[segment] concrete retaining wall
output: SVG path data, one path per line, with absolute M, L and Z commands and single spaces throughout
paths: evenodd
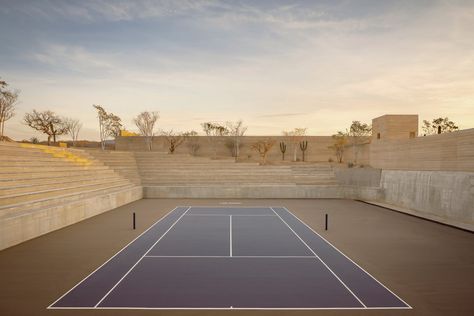
M 336 185 L 321 186 L 311 185 L 249 185 L 245 186 L 231 185 L 210 185 L 206 186 L 152 186 L 144 187 L 144 197 L 147 198 L 344 198 L 344 189 Z
M 250 198 L 255 199 L 262 198 L 266 199 L 271 198 L 277 199 L 282 198 L 290 199 L 295 198 L 338 198 L 359 199 L 376 200 L 380 198 L 380 188 L 376 187 L 366 187 L 335 185 L 258 185 L 252 186 L 148 186 L 144 187 L 144 198 Z
M 340 184 L 353 186 L 372 187 L 380 187 L 381 169 L 365 168 L 349 168 L 347 169 L 336 169 L 335 172 L 336 179 Z
M 104 195 L 89 198 L 40 210 L 36 210 L 26 213 L 16 214 L 10 217 L 5 217 L 0 219 L 0 250 L 39 236 L 64 227 L 78 222 L 88 218 L 140 199 L 143 197 L 143 189 L 138 186 L 130 189 L 119 191 Z
M 408 213 L 455 226 L 474 231 L 474 172 L 413 171 L 383 170 L 381 178 L 382 197 L 379 201 L 403 208 Z
M 267 159 L 271 162 L 277 162 L 281 161 L 282 157 L 279 146 L 280 141 L 287 143 L 287 150 L 285 156 L 286 161 L 293 161 L 293 146 L 287 138 L 283 136 L 243 136 L 241 140 L 240 158 L 243 160 L 258 161 L 260 160 L 258 153 L 251 149 L 251 145 L 260 140 L 271 139 L 275 141 L 275 144 L 268 154 Z M 308 148 L 305 154 L 305 161 L 322 162 L 326 162 L 330 159 L 337 161 L 333 150 L 329 148 L 335 143 L 331 136 L 307 136 L 303 138 L 308 142 Z M 232 153 L 227 144 L 232 141 L 232 137 L 212 137 L 213 143 L 209 142 L 209 137 L 203 136 L 197 136 L 194 139 L 200 146 L 197 156 L 214 157 L 214 143 L 218 157 L 231 157 Z M 148 151 L 143 137 L 135 136 L 130 137 L 116 137 L 116 150 L 129 151 Z M 155 136 L 152 141 L 152 151 L 168 152 L 168 144 L 163 136 Z M 366 145 L 360 145 L 356 147 L 359 163 L 364 164 L 369 164 L 369 147 Z M 354 150 L 353 146 L 348 146 L 344 154 L 344 163 L 353 160 Z M 176 151 L 176 153 L 190 153 L 190 141 L 188 138 Z M 297 145 L 297 159 L 302 160 L 302 152 Z
M 438 171 L 467 171 L 474 172 L 474 129 L 468 129 L 455 132 L 400 140 L 378 140 L 373 137 L 370 147 L 370 165 L 375 168 L 379 168 L 389 170 L 415 170 Z
M 345 188 L 344 197 L 349 198 L 360 199 L 410 214 L 458 227 L 469 230 L 474 231 L 474 172 L 420 171 L 385 170 L 366 168 L 353 168 L 351 169 L 340 169 L 335 172 L 337 181 Z

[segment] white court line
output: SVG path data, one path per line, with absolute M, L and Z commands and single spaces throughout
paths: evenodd
M 240 216 L 261 217 L 274 217 L 277 215 L 271 214 L 246 214 L 248 215 L 242 214 L 187 214 L 185 215 L 186 217 L 193 216 Z
M 164 256 L 148 255 L 144 257 L 147 258 L 233 258 L 231 259 L 238 258 L 287 258 L 309 258 L 314 259 L 314 256 Z
M 195 206 L 191 206 L 191 208 L 200 209 L 198 208 L 217 209 L 250 209 L 248 208 L 257 209 L 269 209 L 269 207 L 260 205 L 258 206 L 244 206 L 240 205 L 236 206 L 214 205 L 193 205 Z M 182 207 L 186 207 L 184 206 L 179 206 Z
M 270 209 L 274 212 L 287 227 L 297 236 L 300 240 L 314 255 L 339 281 L 359 302 L 364 308 L 368 308 L 367 307 L 355 294 L 337 275 L 315 252 L 289 225 L 287 222 L 283 220 L 280 215 L 278 215 L 272 207 Z
M 325 308 L 313 307 L 305 308 L 293 307 L 295 308 L 278 307 L 274 308 L 270 307 L 156 307 L 103 307 L 97 306 L 99 303 L 94 307 L 51 307 L 58 301 L 70 292 L 89 277 L 126 248 L 137 239 L 175 210 L 181 207 L 187 206 L 178 206 L 169 212 L 163 217 L 138 236 L 108 260 L 77 284 L 48 307 L 52 309 L 75 309 L 79 310 L 94 309 L 141 310 L 393 310 L 411 309 L 412 307 L 405 302 L 362 268 L 343 253 L 323 237 L 320 235 L 285 207 L 277 206 L 283 208 L 311 230 L 343 255 L 399 299 L 408 306 L 406 307 L 365 307 L 341 307 L 331 307 Z M 145 257 L 150 258 L 170 257 L 171 258 L 175 257 L 177 258 L 181 257 L 186 258 L 203 257 L 230 258 L 227 256 L 150 256 L 146 255 L 159 241 L 164 235 L 145 253 L 145 254 L 140 260 Z M 312 259 L 316 256 L 235 256 L 231 258 L 308 258 Z M 303 243 L 307 245 L 272 208 L 269 208 L 287 225 Z M 174 226 L 186 214 L 192 207 L 188 208 L 172 226 Z M 239 206 L 239 208 L 268 208 L 259 206 L 251 207 L 243 207 Z M 212 208 L 224 208 L 217 206 L 212 206 Z M 172 227 L 171 227 L 164 233 L 166 234 Z M 323 262 L 317 255 L 316 257 Z M 199 207 L 207 207 L 205 206 L 196 206 Z
M 171 225 L 168 229 L 145 253 L 122 277 L 106 294 L 102 297 L 94 307 L 96 307 L 114 290 L 121 282 L 138 264 L 151 250 L 160 240 L 164 237 L 189 210 L 192 207 L 188 207 L 184 213 Z
M 77 310 L 89 310 L 93 309 L 114 310 L 269 310 L 274 311 L 283 310 L 287 311 L 296 310 L 404 310 L 411 309 L 408 307 L 343 307 L 277 307 L 210 307 L 95 307 L 55 307 L 52 309 Z
M 397 298 L 406 305 L 407 305 L 407 308 L 412 309 L 412 307 L 387 287 L 379 281 L 373 276 L 358 264 L 340 250 L 325 238 L 313 229 L 303 221 L 285 207 L 278 207 L 284 209 L 290 214 L 307 227 L 314 233 L 322 239 L 341 254 L 359 268 L 383 287 Z
M 65 293 L 47 307 L 47 309 L 51 309 L 54 304 L 55 304 L 82 283 L 96 272 L 106 264 L 120 253 L 135 241 L 164 219 L 170 214 L 177 209 L 181 207 L 177 206 L 166 214 L 147 229 L 140 234 L 121 249 L 106 261 L 88 275 L 84 278 L 78 283 Z
M 230 215 L 229 220 L 230 218 L 230 222 L 229 237 L 230 253 L 230 257 L 234 256 L 233 255 L 233 251 L 232 234 L 232 215 Z

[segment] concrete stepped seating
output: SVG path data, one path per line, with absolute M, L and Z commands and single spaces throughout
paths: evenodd
M 188 184 L 194 186 L 199 184 L 206 185 L 230 184 L 239 185 L 258 184 L 267 185 L 274 184 L 278 185 L 305 184 L 318 184 L 327 185 L 336 183 L 334 173 L 330 165 L 311 165 L 307 164 L 298 166 L 288 165 L 270 165 L 262 166 L 257 163 L 245 163 L 243 162 L 235 163 L 234 159 L 215 160 L 203 157 L 194 157 L 186 155 L 169 155 L 150 153 L 135 153 L 139 172 L 144 186 L 163 185 L 184 185 Z
M 78 193 L 84 190 L 99 189 L 119 185 L 130 185 L 127 179 L 121 177 L 102 163 L 91 158 L 87 153 L 75 150 L 69 151 L 63 148 L 58 148 L 43 146 L 24 144 L 18 146 L 6 145 L 2 144 L 1 148 L 2 153 L 16 154 L 22 157 L 21 161 L 14 162 L 10 160 L 4 160 L 0 162 L 0 206 L 5 206 L 26 201 L 33 201 L 37 199 L 60 196 L 65 194 Z M 86 178 L 81 178 L 80 182 L 75 182 L 75 176 L 82 175 L 88 173 Z M 52 185 L 52 178 L 61 185 Z M 36 158 L 43 157 L 40 164 Z
M 152 152 L 136 152 L 135 156 L 144 191 L 145 197 L 270 197 L 313 197 L 319 194 L 330 197 L 335 197 L 340 195 L 333 170 L 329 164 L 322 165 L 304 164 L 296 166 L 287 164 L 269 165 L 262 166 L 254 162 L 240 162 L 236 163 L 234 159 L 214 159 L 177 154 L 173 155 L 160 154 Z
M 65 226 L 138 199 L 142 198 L 142 188 L 133 183 L 87 152 L 82 150 L 26 144 L 8 143 L 0 142 L 0 249 L 5 248 L 42 234 Z
M 59 188 L 54 188 L 48 187 L 41 190 L 35 187 L 30 187 L 24 192 L 18 193 L 18 192 L 0 197 L 0 207 L 6 205 L 15 204 L 15 203 L 38 200 L 42 198 L 46 198 L 62 196 L 68 194 L 80 193 L 85 190 L 96 189 L 105 189 L 119 185 L 129 185 L 128 180 L 124 179 L 114 179 L 107 181 L 100 181 L 97 183 L 90 181 L 84 184 L 79 185 L 77 184 L 73 184 L 69 185 L 65 184 Z
M 45 196 L 41 198 L 30 201 L 23 201 L 18 203 L 10 204 L 7 206 L 0 206 L 0 219 L 11 217 L 17 217 L 23 214 L 33 214 L 37 210 L 43 210 L 55 206 L 63 206 L 67 207 L 67 204 L 73 201 L 79 201 L 93 197 L 98 197 L 112 193 L 118 192 L 123 190 L 128 191 L 131 187 L 128 185 L 118 184 L 120 185 L 110 185 L 106 188 L 94 188 L 90 187 L 79 192 L 67 193 L 57 196 L 49 197 Z
M 134 153 L 133 152 L 115 151 L 109 151 L 93 149 L 94 150 L 88 149 L 87 153 L 96 159 L 100 161 L 114 170 L 121 175 L 135 184 L 140 185 L 141 181 Z
M 117 180 L 115 176 L 105 178 L 101 177 L 100 179 L 90 179 L 74 180 L 72 181 L 68 179 L 66 180 L 57 180 L 54 182 L 50 182 L 42 181 L 35 183 L 28 183 L 18 184 L 13 182 L 8 185 L 0 186 L 0 198 L 4 196 L 31 192 L 31 188 L 34 187 L 34 191 L 35 190 L 39 191 L 47 189 L 55 189 L 73 187 L 77 187 L 83 185 L 90 184 L 94 184 L 109 183 Z
M 16 173 L 3 173 L 0 179 L 0 187 L 4 183 L 10 183 L 6 185 L 11 185 L 13 180 L 17 183 L 40 183 L 41 179 L 47 182 L 47 181 L 55 179 L 74 179 L 78 177 L 84 177 L 86 176 L 90 178 L 97 175 L 97 170 L 75 170 L 73 171 L 53 171 L 46 173 L 40 171 L 27 173 L 28 172 Z M 112 175 L 116 176 L 113 170 L 101 170 L 100 173 L 103 176 L 108 176 Z

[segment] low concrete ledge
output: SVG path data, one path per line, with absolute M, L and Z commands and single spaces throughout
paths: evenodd
M 345 198 L 345 188 L 337 185 L 248 185 L 244 186 L 232 185 L 203 185 L 199 186 L 144 186 L 144 198 Z
M 23 212 L 15 216 L 0 218 L 0 250 L 7 248 L 36 237 L 78 222 L 88 218 L 140 199 L 143 197 L 143 191 L 141 186 L 136 186 L 131 188 L 109 193 L 104 195 L 96 196 L 48 208 L 27 212 Z

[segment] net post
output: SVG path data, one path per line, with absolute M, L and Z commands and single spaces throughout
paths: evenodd
M 137 229 L 136 228 L 136 215 L 134 211 L 133 213 L 133 230 Z
M 328 215 L 326 212 L 325 217 L 325 229 L 327 232 L 328 228 Z

